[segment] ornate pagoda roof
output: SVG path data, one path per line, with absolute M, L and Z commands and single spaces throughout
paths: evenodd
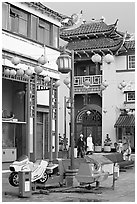
M 61 28 L 60 33 L 60 38 L 66 41 L 68 41 L 67 48 L 71 50 L 72 49 L 74 50 L 76 54 L 80 57 L 85 55 L 89 58 L 94 52 L 103 54 L 110 53 L 114 55 L 122 54 L 123 53 L 128 51 L 126 50 L 134 50 L 135 48 L 135 41 L 130 41 L 130 35 L 127 33 L 125 33 L 117 31 L 117 25 L 118 19 L 114 24 L 110 25 L 107 25 L 102 19 L 99 21 L 93 21 L 89 23 L 85 23 L 80 25 L 78 28 L 69 30 Z
M 116 23 L 111 25 L 108 25 L 102 21 L 98 22 L 93 22 L 95 21 L 89 23 L 85 23 L 81 25 L 81 26 L 75 29 L 71 30 L 65 30 L 61 29 L 60 32 L 60 37 L 65 40 L 69 42 L 74 39 L 79 38 L 79 39 L 82 38 L 89 38 L 98 36 L 103 35 L 110 35 L 108 34 L 112 33 L 116 26 Z

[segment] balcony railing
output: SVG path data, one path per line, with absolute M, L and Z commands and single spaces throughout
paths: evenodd
M 76 94 L 80 93 L 78 94 L 83 93 L 96 93 L 100 92 L 100 86 L 102 82 L 102 75 L 93 75 L 91 76 L 75 76 L 74 79 L 74 86 L 75 94 L 78 93 Z M 84 85 L 84 81 L 86 81 L 87 79 L 90 83 L 90 87 L 87 87 L 87 89 Z

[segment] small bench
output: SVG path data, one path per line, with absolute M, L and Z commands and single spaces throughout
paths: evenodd
M 123 154 L 121 153 L 108 153 L 110 154 L 106 154 L 102 155 L 104 156 L 110 160 L 114 163 L 118 163 L 119 165 L 119 167 L 120 169 L 125 168 L 129 168 L 134 166 L 134 161 L 132 160 L 128 161 L 123 159 Z

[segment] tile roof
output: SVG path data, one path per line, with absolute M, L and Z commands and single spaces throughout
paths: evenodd
M 96 49 L 106 48 L 109 48 L 116 47 L 121 45 L 123 41 L 122 39 L 116 40 L 114 42 L 114 40 L 110 38 L 105 38 L 105 37 L 103 38 L 97 38 L 77 41 L 71 42 L 69 42 L 67 47 L 69 48 L 67 49 L 80 50 Z
M 120 115 L 115 124 L 114 127 L 134 127 L 135 125 L 135 116 L 133 115 Z
M 111 31 L 115 28 L 115 24 L 111 25 L 107 25 L 106 23 L 102 22 L 91 22 L 89 23 L 83 24 L 79 27 L 75 29 L 71 30 L 61 30 L 60 33 L 60 37 L 62 38 L 66 36 L 66 37 L 77 35 L 90 34 L 103 33 Z
M 124 44 L 124 46 L 128 49 L 133 49 L 134 51 L 135 47 L 135 40 L 131 40 L 133 41 L 126 41 Z
M 51 9 L 46 6 L 44 6 L 46 5 L 41 2 L 20 2 L 23 3 L 28 4 L 30 6 L 34 6 L 32 7 L 38 8 L 42 10 L 46 10 L 44 11 L 46 12 L 53 16 L 59 18 L 57 19 L 62 20 L 63 19 L 63 15 Z

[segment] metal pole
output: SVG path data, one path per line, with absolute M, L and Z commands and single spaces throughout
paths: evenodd
M 27 137 L 25 138 L 27 138 L 26 145 L 27 151 L 26 152 L 29 159 L 30 159 L 30 79 L 29 79 L 26 90 L 27 94 L 26 92 L 26 122 L 27 120 L 26 129 L 26 133 Z
M 56 111 L 55 122 L 55 159 L 59 158 L 58 157 L 58 155 L 59 147 L 58 149 L 59 143 L 58 128 L 58 88 L 56 88 L 56 97 L 55 95 L 56 99 L 56 105 L 55 103 L 56 107 Z
M 35 74 L 34 84 L 35 82 L 34 87 L 35 91 L 34 89 L 35 94 L 34 101 L 34 114 L 33 127 L 34 133 L 33 131 L 34 134 L 34 138 L 33 143 L 34 147 L 33 145 L 34 149 L 34 154 L 33 159 L 35 162 L 36 158 L 37 149 L 36 145 L 37 146 L 36 142 L 37 144 L 37 75 Z
M 71 163 L 70 168 L 71 170 L 75 169 L 74 162 L 74 50 L 72 50 L 71 53 L 71 69 L 72 67 L 70 74 L 70 81 L 71 83 L 70 88 L 70 92 L 71 108 Z
M 49 164 L 52 164 L 53 159 L 52 154 L 52 112 L 53 114 L 52 105 L 52 100 L 53 86 L 53 80 L 52 78 L 50 82 L 49 97 Z
M 64 98 L 64 139 L 66 139 L 66 95 Z M 66 151 L 66 144 L 64 148 Z

